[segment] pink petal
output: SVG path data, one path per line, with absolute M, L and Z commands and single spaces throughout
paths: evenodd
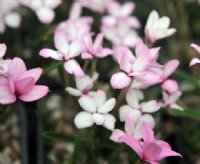
M 121 9 L 120 14 L 121 16 L 125 16 L 125 17 L 130 15 L 133 11 L 135 7 L 135 4 L 131 2 L 127 2 L 126 4 L 125 2 Z
M 196 64 L 200 64 L 200 59 L 196 58 L 193 58 L 190 62 L 189 66 L 192 66 Z
M 102 49 L 103 39 L 104 36 L 103 33 L 99 33 L 101 34 L 98 34 L 94 41 L 94 43 L 92 49 L 94 52 L 98 52 Z
M 126 118 L 125 123 L 125 131 L 128 135 L 132 136 L 133 135 L 133 131 L 135 124 L 136 120 L 134 120 L 134 116 L 132 115 L 130 115 Z
M 8 47 L 4 44 L 0 44 L 0 59 L 3 58 L 4 54 L 5 55 L 7 48 Z
M 179 65 L 179 61 L 177 60 L 171 60 L 165 64 L 164 67 L 164 75 L 163 73 L 164 78 L 166 78 L 170 76 L 174 71 L 175 73 L 175 71 Z
M 180 97 L 182 93 L 178 90 L 179 91 L 177 91 L 174 93 L 170 94 L 170 95 L 167 101 L 170 105 L 174 104 Z
M 109 55 L 113 54 L 113 50 L 112 50 L 108 48 L 103 48 L 101 52 L 102 53 L 98 53 L 94 55 L 99 58 L 103 58 Z
M 132 148 L 140 157 L 141 159 L 143 156 L 143 152 L 141 151 L 143 151 L 139 141 L 134 138 L 134 137 L 128 135 L 124 135 L 120 137 L 120 141 L 124 142 L 126 144 Z
M 45 48 L 41 50 L 40 49 L 39 55 L 45 58 L 50 58 L 48 57 L 52 58 L 56 60 L 62 60 L 63 59 L 63 55 L 59 53 L 58 52 L 51 49 Z
M 150 54 L 143 54 L 145 55 L 140 55 L 139 58 L 138 56 L 134 62 L 133 66 L 132 67 L 132 71 L 134 72 L 138 72 L 143 71 L 149 66 L 150 62 Z
M 124 135 L 126 134 L 122 131 L 118 129 L 115 129 L 112 134 L 111 133 L 110 140 L 111 140 L 115 142 L 119 142 L 120 144 L 120 142 L 119 138 Z
M 161 148 L 155 143 L 150 143 L 146 145 L 145 146 L 143 150 L 143 160 L 150 162 L 157 160 L 161 152 Z
M 56 32 L 54 35 L 54 43 L 57 50 L 58 50 L 65 55 L 68 54 L 69 50 L 69 43 L 66 37 L 66 36 L 59 32 Z
M 19 99 L 26 102 L 30 102 L 40 99 L 45 96 L 46 96 L 49 90 L 50 89 L 46 86 L 42 85 L 35 85 L 31 91 L 29 93 L 25 94 L 19 96 Z
M 1 84 L 0 87 L 0 104 L 4 104 L 3 105 L 14 103 L 16 101 L 16 97 L 15 94 L 14 94 L 11 92 L 8 84 Z
M 168 79 L 164 81 L 161 86 L 163 90 L 164 90 L 170 93 L 177 92 L 175 91 L 179 90 L 179 87 L 177 81 L 169 79 Z
M 86 52 L 83 52 L 81 55 L 82 59 L 92 59 L 93 57 L 90 53 Z
M 87 50 L 91 49 L 93 43 L 91 33 L 86 34 L 83 38 L 83 43 L 85 47 L 85 50 Z
M 198 53 L 200 53 L 200 46 L 199 46 L 196 44 L 192 43 L 190 46 L 194 48 L 196 50 L 197 50 Z
M 36 14 L 41 22 L 45 24 L 48 24 L 52 22 L 55 16 L 55 14 L 53 10 L 49 8 L 45 7 L 43 7 L 39 8 L 36 12 Z
M 22 94 L 26 94 L 30 92 L 33 88 L 35 83 L 34 78 L 30 77 L 28 77 L 23 79 L 17 80 L 16 79 L 15 86 L 16 91 L 15 89 L 15 91 L 16 93 L 21 95 Z
M 64 63 L 64 67 L 66 71 L 70 74 L 73 74 L 78 77 L 83 77 L 85 75 L 79 64 L 78 64 L 76 60 L 72 59 L 70 60 L 69 60 Z
M 11 62 L 9 67 L 8 74 L 9 79 L 14 82 L 19 76 L 27 70 L 25 64 L 22 59 L 15 57 Z
M 110 81 L 113 88 L 116 89 L 121 89 L 127 87 L 131 82 L 131 78 L 129 76 L 122 72 L 118 72 L 120 73 L 117 73 L 113 75 L 112 74 L 111 80 L 112 81 Z
M 143 139 L 145 143 L 146 141 L 147 143 L 150 142 L 154 142 L 155 140 L 154 133 L 152 129 L 150 127 L 145 121 L 142 126 Z

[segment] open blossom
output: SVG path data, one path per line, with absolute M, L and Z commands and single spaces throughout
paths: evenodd
M 142 127 L 143 141 L 143 142 L 140 141 L 136 139 L 131 135 L 130 136 L 131 130 L 131 128 L 133 123 L 130 121 L 131 122 L 127 122 L 126 128 L 126 132 L 125 134 L 119 133 L 119 131 L 114 130 L 112 135 L 111 136 L 111 140 L 115 141 L 122 142 L 131 147 L 138 155 L 143 161 L 148 162 L 151 164 L 158 164 L 158 161 L 164 158 L 171 156 L 177 156 L 182 157 L 180 154 L 172 150 L 170 145 L 168 143 L 161 140 L 156 140 L 154 134 L 153 130 L 151 129 L 147 123 L 143 123 Z
M 3 33 L 4 33 L 6 25 L 9 27 L 14 28 L 18 28 L 20 24 L 21 20 L 21 18 L 20 14 L 16 11 L 15 11 L 20 5 L 18 1 L 19 0 L 1 0 L 0 3 L 0 34 Z
M 111 79 L 111 84 L 113 88 L 120 89 L 124 88 L 131 84 L 131 81 L 134 79 L 139 81 L 143 83 L 143 82 L 150 85 L 158 83 L 161 79 L 160 74 L 159 74 L 152 69 L 153 68 L 159 66 L 154 60 L 152 56 L 152 51 L 149 49 L 144 49 L 142 48 L 144 43 L 140 41 L 138 41 L 136 45 L 136 52 L 135 50 L 136 55 L 134 56 L 132 52 L 127 48 L 125 47 L 121 49 L 121 54 L 118 58 L 118 62 L 122 71 L 124 71 L 125 72 L 120 72 L 113 75 Z
M 155 125 L 155 123 L 154 119 L 150 114 L 159 110 L 161 106 L 160 103 L 155 100 L 151 100 L 146 102 L 140 102 L 144 97 L 143 93 L 139 90 L 133 89 L 129 89 L 129 90 L 126 95 L 126 100 L 128 104 L 121 107 L 120 106 L 119 113 L 120 121 L 125 121 L 131 114 L 134 118 L 135 124 L 134 134 L 137 139 L 140 139 L 141 137 L 141 126 L 144 121 L 148 123 L 153 129 Z
M 170 21 L 169 17 L 166 16 L 159 18 L 157 11 L 153 10 L 149 15 L 145 28 L 145 34 L 146 40 L 152 44 L 157 40 L 170 36 L 176 32 L 176 29 L 174 28 L 169 28 L 170 22 Z
M 179 90 L 176 91 L 172 93 L 169 93 L 164 91 L 162 92 L 163 98 L 162 106 L 167 109 L 174 109 L 183 110 L 183 108 L 176 103 L 180 97 L 181 95 L 181 91 Z
M 190 63 L 190 66 L 192 66 L 198 63 L 200 63 L 200 59 L 196 58 L 193 58 Z M 193 47 L 200 55 L 200 46 L 196 44 L 192 43 L 190 46 Z
M 11 60 L 8 59 L 4 60 L 3 58 L 6 52 L 7 46 L 4 44 L 0 44 L 0 75 L 6 75 L 7 74 L 9 65 Z
M 140 26 L 140 24 L 136 17 L 132 16 L 131 14 L 133 11 L 135 7 L 134 3 L 129 2 L 125 3 L 122 5 L 119 3 L 115 1 L 111 1 L 109 2 L 108 3 L 107 8 L 109 15 L 103 17 L 102 21 L 101 30 L 104 34 L 106 38 L 107 39 L 112 42 L 114 48 L 118 48 L 124 46 L 130 47 L 134 47 L 138 38 L 139 38 L 135 29 L 138 29 Z
M 109 112 L 113 109 L 116 103 L 116 102 L 115 98 L 111 98 L 108 100 L 106 100 L 106 95 L 104 91 L 100 90 L 99 89 L 93 97 L 92 97 L 85 95 L 84 95 L 79 99 L 79 103 L 81 107 L 85 110 L 77 114 L 74 120 L 75 124 L 77 128 L 84 128 L 92 126 L 94 124 L 103 126 L 110 130 L 113 130 L 114 128 L 115 122 L 116 120 L 114 116 L 108 113 Z
M 84 38 L 83 36 L 84 51 L 83 49 L 82 55 L 81 55 L 83 59 L 91 59 L 96 57 L 97 58 L 102 58 L 107 56 L 113 53 L 113 51 L 111 49 L 107 48 L 103 48 L 103 34 L 101 33 L 97 35 L 95 40 L 94 41 L 93 43 L 91 34 L 84 35 L 86 36 Z
M 82 76 L 84 77 L 75 77 L 75 80 L 77 89 L 71 87 L 67 87 L 66 90 L 69 93 L 74 96 L 78 96 L 77 97 L 84 95 L 93 95 L 93 92 L 89 90 L 91 90 L 92 89 L 94 81 L 96 81 L 98 77 L 98 74 L 96 74 L 92 77 L 87 76 L 89 75 Z
M 83 71 L 78 63 L 74 58 L 80 55 L 81 51 L 82 51 L 82 47 L 79 41 L 69 42 L 65 36 L 61 33 L 55 33 L 54 38 L 54 43 L 57 50 L 54 50 L 46 48 L 40 50 L 39 55 L 45 58 L 52 58 L 56 60 L 59 60 L 64 62 L 64 67 L 66 71 L 70 74 L 74 74 L 75 76 L 82 77 L 85 75 Z
M 18 98 L 23 101 L 28 102 L 34 101 L 39 99 L 43 97 L 47 94 L 49 90 L 47 86 L 41 85 L 35 85 L 41 75 L 42 71 L 42 69 L 41 68 L 37 68 L 29 70 L 27 70 L 27 69 L 24 62 L 19 58 L 14 58 L 11 62 L 9 66 L 8 73 L 7 77 L 5 76 L 0 75 L 0 104 L 10 104 L 15 102 L 17 98 Z
M 106 7 L 108 2 L 112 0 L 78 0 L 78 1 L 83 7 L 88 8 L 96 12 L 97 12 L 101 13 L 105 11 Z
M 54 10 L 57 6 L 61 4 L 63 2 L 60 0 L 20 0 L 22 4 L 30 8 L 34 11 L 35 11 L 37 16 L 42 23 L 47 24 L 51 23 L 53 20 L 55 16 Z

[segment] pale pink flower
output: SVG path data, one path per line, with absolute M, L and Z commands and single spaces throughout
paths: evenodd
M 111 136 L 111 140 L 116 141 L 117 140 L 126 144 L 132 148 L 138 155 L 142 160 L 151 164 L 158 164 L 158 161 L 164 158 L 171 156 L 177 156 L 182 157 L 181 154 L 178 153 L 172 150 L 170 145 L 168 143 L 161 140 L 156 140 L 154 134 L 153 130 L 151 129 L 147 123 L 143 123 L 142 128 L 143 142 L 140 141 L 135 138 L 131 135 L 130 136 L 132 124 L 132 122 L 127 122 L 126 129 L 126 134 L 121 134 L 117 131 L 115 129 Z
M 66 71 L 70 74 L 74 74 L 75 76 L 82 77 L 85 75 L 83 71 L 78 63 L 74 58 L 80 55 L 81 51 L 82 51 L 82 47 L 79 41 L 75 41 L 70 43 L 65 36 L 61 33 L 55 33 L 54 38 L 54 43 L 57 50 L 54 50 L 46 48 L 40 50 L 39 55 L 45 58 L 52 58 L 56 60 L 59 60 L 64 62 L 64 67 Z
M 155 112 L 159 110 L 161 106 L 161 104 L 155 100 L 151 100 L 146 102 L 140 102 L 144 97 L 142 91 L 130 88 L 126 95 L 126 100 L 128 104 L 121 107 L 120 106 L 119 113 L 120 121 L 125 121 L 131 114 L 134 118 L 135 122 L 136 125 L 134 131 L 135 129 L 135 137 L 139 139 L 141 138 L 141 134 L 140 127 L 143 121 L 147 122 L 152 128 L 155 126 L 155 122 L 153 117 L 150 114 Z
M 113 88 L 120 89 L 127 87 L 131 82 L 133 79 L 137 80 L 142 83 L 145 83 L 145 85 L 152 85 L 158 83 L 161 79 L 160 74 L 159 74 L 152 69 L 155 67 L 160 67 L 154 60 L 151 50 L 147 49 L 140 49 L 142 48 L 144 43 L 140 41 L 138 41 L 136 45 L 136 52 L 135 50 L 136 55 L 134 56 L 132 52 L 127 48 L 125 47 L 121 49 L 121 55 L 118 55 L 118 62 L 120 66 L 121 70 L 125 71 L 124 72 L 120 72 L 113 75 L 111 79 L 111 84 Z
M 20 5 L 18 1 L 19 0 L 1 0 L 0 3 L 0 34 L 5 32 L 6 25 L 9 27 L 14 28 L 18 28 L 20 26 L 21 20 L 21 16 L 16 10 Z
M 81 107 L 82 107 L 84 111 L 77 114 L 74 120 L 76 127 L 80 129 L 92 126 L 94 124 L 103 126 L 110 130 L 113 130 L 115 125 L 116 120 L 114 116 L 108 113 L 109 112 L 113 109 L 116 103 L 116 102 L 115 98 L 111 98 L 108 100 L 106 100 L 106 95 L 104 91 L 100 90 L 99 89 L 93 97 L 92 97 L 85 95 L 84 95 L 79 99 L 79 103 Z
M 196 58 L 193 58 L 190 63 L 189 65 L 192 66 L 198 63 L 200 63 L 200 59 Z M 189 46 L 193 47 L 200 55 L 200 46 L 193 43 Z
M 35 11 L 36 14 L 38 18 L 42 23 L 47 24 L 51 23 L 53 20 L 55 16 L 54 9 L 62 3 L 62 0 L 20 0 L 22 4 L 30 8 L 34 11 Z
M 81 56 L 82 56 L 82 59 L 88 59 L 99 58 L 103 58 L 107 56 L 112 54 L 114 52 L 111 49 L 107 48 L 103 48 L 103 34 L 101 33 L 97 35 L 95 40 L 94 41 L 93 43 L 91 34 L 88 34 L 83 37 L 83 41 L 84 49 Z
M 169 28 L 170 22 L 170 21 L 169 17 L 166 16 L 159 18 L 157 11 L 153 10 L 149 15 L 145 28 L 145 34 L 146 40 L 152 44 L 157 40 L 170 36 L 176 32 L 176 29 L 174 28 Z
M 164 91 L 162 92 L 163 98 L 162 106 L 167 109 L 174 109 L 183 110 L 183 108 L 176 103 L 179 99 L 181 95 L 181 92 L 182 91 L 178 90 L 172 93 L 168 93 Z
M 67 86 L 66 91 L 69 93 L 74 96 L 81 97 L 79 96 L 88 95 L 93 95 L 93 92 L 89 90 L 93 89 L 92 88 L 94 83 L 97 79 L 98 78 L 98 74 L 96 74 L 92 77 L 91 77 L 87 75 L 86 75 L 82 77 L 75 77 L 76 86 L 77 88 L 68 87 Z
M 35 85 L 41 75 L 42 71 L 42 69 L 41 68 L 37 68 L 29 70 L 27 70 L 27 69 L 24 62 L 19 58 L 14 58 L 10 63 L 7 77 L 3 76 L 0 77 L 0 104 L 10 104 L 15 102 L 17 98 L 18 98 L 23 101 L 28 102 L 34 101 L 46 96 L 49 90 L 47 86 L 41 85 Z
M 8 59 L 4 60 L 3 58 L 6 52 L 7 48 L 8 47 L 4 44 L 0 44 L 0 75 L 6 75 L 7 74 L 9 65 L 11 60 Z

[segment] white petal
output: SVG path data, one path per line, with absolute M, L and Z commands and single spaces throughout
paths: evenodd
M 92 118 L 92 114 L 91 114 L 87 112 L 82 112 L 78 113 L 75 117 L 74 122 L 77 128 L 80 128 L 78 129 L 89 127 L 93 125 L 94 123 Z
M 96 113 L 92 115 L 92 117 L 94 121 L 97 125 L 102 125 L 104 121 L 104 116 L 102 114 Z
M 96 112 L 96 106 L 95 102 L 91 97 L 84 95 L 81 97 L 80 97 L 78 101 L 80 105 L 84 110 L 92 113 Z
M 161 105 L 160 107 L 160 102 L 159 104 L 156 100 L 152 100 L 150 101 L 141 103 L 141 107 L 142 111 L 147 113 L 151 113 L 155 112 L 160 109 Z
M 10 27 L 15 28 L 19 27 L 21 21 L 21 17 L 18 13 L 14 12 L 10 12 L 12 13 L 6 14 L 5 19 L 5 23 Z
M 94 99 L 95 103 L 96 103 L 97 107 L 98 108 L 103 105 L 106 101 L 106 93 L 102 90 L 99 89 L 96 93 L 95 91 Z
M 70 94 L 74 96 L 78 96 L 77 97 L 82 95 L 82 92 L 80 90 L 69 87 L 68 86 L 65 90 Z
M 69 44 L 67 38 L 61 33 L 58 32 L 54 34 L 54 42 L 56 49 L 63 53 L 64 55 L 68 55 Z
M 69 60 L 64 63 L 64 67 L 66 71 L 70 74 L 74 74 L 75 76 L 82 77 L 85 75 L 82 69 L 76 60 L 70 59 L 72 60 Z
M 54 11 L 50 9 L 45 7 L 43 7 L 39 8 L 36 12 L 36 13 L 40 21 L 45 24 L 48 24 L 52 22 L 55 16 L 55 15 Z
M 69 57 L 72 58 L 76 57 L 76 56 L 80 55 L 83 47 L 82 47 L 80 42 L 79 41 L 75 41 L 71 43 L 69 47 Z
M 112 98 L 107 101 L 99 108 L 96 110 L 100 113 L 107 113 L 111 111 L 114 107 L 116 103 L 116 99 L 114 98 Z
M 180 106 L 177 104 L 175 103 L 171 105 L 170 108 L 179 110 L 183 111 L 184 109 Z
M 129 105 L 133 108 L 137 108 L 135 109 L 139 108 L 139 101 L 143 99 L 144 97 L 143 92 L 139 90 L 131 88 L 130 88 L 127 93 L 126 95 L 126 99 L 128 104 Z
M 200 59 L 197 58 L 193 58 L 190 63 L 189 66 L 192 66 L 196 64 L 200 64 Z
M 110 130 L 114 130 L 116 120 L 114 116 L 110 114 L 104 114 L 104 121 L 103 126 Z

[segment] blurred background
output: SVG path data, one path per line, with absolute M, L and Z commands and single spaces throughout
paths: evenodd
M 70 96 L 65 90 L 66 85 L 75 86 L 74 80 L 72 76 L 66 76 L 61 63 L 48 59 L 44 59 L 38 55 L 39 50 L 45 47 L 54 48 L 53 37 L 53 32 L 57 24 L 68 18 L 70 6 L 73 0 L 63 0 L 63 2 L 56 10 L 56 17 L 54 21 L 51 25 L 44 25 L 40 23 L 34 13 L 26 7 L 20 7 L 19 10 L 23 16 L 20 28 L 16 29 L 7 28 L 5 33 L 0 36 L 0 43 L 7 43 L 8 49 L 6 55 L 7 59 L 16 56 L 23 58 L 26 62 L 28 68 L 41 67 L 45 70 L 38 83 L 48 85 L 51 91 L 48 96 L 34 103 L 26 103 L 18 102 L 8 107 L 5 111 L 0 113 L 0 163 L 5 164 L 83 164 L 123 164 L 136 163 L 137 157 L 133 151 L 125 145 L 114 143 L 109 140 L 110 132 L 101 127 L 95 126 L 82 130 L 77 130 L 74 125 L 73 121 L 76 114 L 81 110 L 77 102 L 77 98 Z M 140 36 L 144 38 L 144 27 L 149 14 L 153 9 L 157 10 L 161 16 L 169 16 L 171 19 L 171 27 L 178 29 L 174 36 L 156 42 L 156 46 L 162 46 L 160 60 L 163 64 L 167 60 L 176 58 L 180 60 L 181 64 L 173 77 L 179 81 L 183 94 L 180 100 L 179 104 L 185 108 L 184 112 L 163 110 L 155 114 L 156 118 L 156 130 L 157 137 L 165 140 L 170 143 L 173 149 L 181 153 L 183 157 L 182 159 L 173 157 L 168 158 L 160 163 L 193 164 L 200 164 L 200 77 L 200 65 L 196 65 L 190 68 L 188 67 L 191 58 L 198 56 L 197 52 L 189 46 L 192 43 L 200 44 L 200 2 L 197 0 L 134 0 L 136 7 L 134 14 L 141 22 L 142 28 L 138 31 Z M 99 83 L 102 88 L 108 88 L 109 81 L 112 73 L 111 67 L 117 67 L 110 56 L 98 63 L 97 70 L 100 72 Z M 95 23 L 92 31 L 98 32 L 102 15 L 87 9 L 83 9 L 83 15 L 92 15 L 95 19 Z M 157 97 L 159 99 L 161 96 L 158 87 L 154 87 L 145 92 L 146 99 Z M 111 90 L 112 96 L 118 97 L 119 91 Z M 118 122 L 116 126 L 123 128 L 123 124 Z M 129 0 L 118 0 L 121 2 L 126 2 Z

